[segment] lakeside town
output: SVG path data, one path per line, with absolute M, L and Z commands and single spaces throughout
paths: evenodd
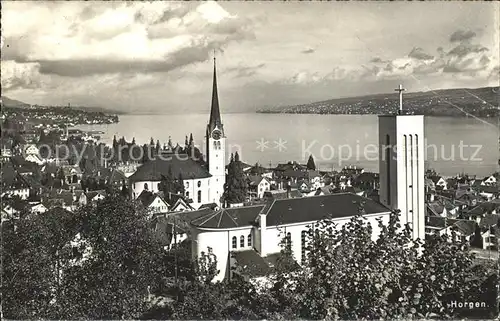
M 405 105 L 408 112 L 418 115 L 456 117 L 465 117 L 468 115 L 485 118 L 498 117 L 500 113 L 498 106 L 498 95 L 499 87 L 484 87 L 486 88 L 462 89 L 452 89 L 413 93 L 410 93 L 406 96 Z M 389 94 L 379 94 L 362 97 L 340 98 L 331 100 L 298 105 L 262 109 L 257 112 L 264 113 L 320 114 L 385 114 L 396 108 L 400 102 Z M 458 108 L 449 108 L 457 105 Z
M 198 282 L 239 287 L 237 291 L 274 291 L 268 284 L 291 273 L 296 273 L 316 260 L 319 253 L 309 242 L 320 242 L 309 227 L 330 217 L 335 223 L 368 232 L 378 223 L 395 224 L 398 212 L 390 211 L 389 188 L 400 189 L 389 177 L 389 172 L 375 173 L 353 166 L 323 171 L 318 170 L 312 154 L 305 165 L 293 160 L 270 168 L 258 164 L 247 164 L 235 153 L 226 165 L 225 144 L 226 137 L 220 111 L 214 70 L 214 83 L 210 117 L 207 127 L 206 154 L 202 154 L 192 135 L 186 135 L 184 144 L 151 140 L 143 144 L 115 137 L 112 146 L 108 146 L 80 131 L 61 130 L 74 118 L 62 116 L 57 126 L 32 126 L 32 119 L 2 120 L 2 226 L 9 242 L 27 242 L 38 249 L 30 239 L 33 231 L 29 228 L 34 221 L 46 233 L 56 233 L 50 245 L 61 249 L 55 254 L 56 274 L 95 273 L 94 270 L 78 270 L 98 259 L 96 246 L 111 246 L 108 242 L 92 236 L 99 231 L 116 242 L 121 242 L 116 233 L 130 233 L 141 221 L 143 232 L 163 251 L 151 253 L 156 273 L 142 274 L 148 291 L 134 293 L 139 311 L 127 315 L 149 318 L 220 316 L 233 316 L 241 314 L 227 310 L 237 308 L 227 301 L 216 315 L 204 309 L 185 311 L 178 295 L 209 295 L 215 288 L 191 288 Z M 400 241 L 425 240 L 427 246 L 439 246 L 444 252 L 427 252 L 423 257 L 415 256 L 415 269 L 427 259 L 442 260 L 454 251 L 454 258 L 446 258 L 456 267 L 448 271 L 462 276 L 465 283 L 452 285 L 447 291 L 466 285 L 471 288 L 461 296 L 441 294 L 439 309 L 413 306 L 411 311 L 426 310 L 438 315 L 470 316 L 495 314 L 496 281 L 500 204 L 500 171 L 484 177 L 463 174 L 445 178 L 431 169 L 411 177 L 419 182 L 424 199 L 412 200 L 414 209 L 400 219 L 415 227 Z M 63 297 L 55 291 L 50 302 L 37 302 L 54 315 L 79 315 L 79 312 L 60 312 L 76 302 L 71 300 L 78 291 Z M 68 291 L 68 276 L 57 276 L 48 288 L 57 291 Z M 256 310 L 241 315 L 256 318 L 277 315 L 260 304 Z M 348 244 L 351 237 L 362 237 L 337 230 L 334 234 Z M 464 302 L 477 302 L 479 309 L 464 310 Z M 358 216 L 363 213 L 377 219 L 365 224 Z M 42 270 L 50 276 L 55 269 L 50 264 Z M 286 310 L 279 315 L 295 317 L 297 312 Z M 363 282 L 376 282 L 375 275 L 367 275 Z M 369 257 L 375 255 L 376 247 L 365 253 Z M 338 269 L 320 264 L 317 269 Z M 229 287 L 223 295 L 235 295 Z M 86 225 L 98 217 L 94 227 Z M 364 242 L 371 242 L 371 231 Z M 123 301 L 119 309 L 127 312 Z M 118 260 L 127 259 L 120 252 Z M 391 117 L 414 117 L 410 114 Z M 100 219 L 110 222 L 101 226 Z M 385 313 L 396 307 L 389 305 Z M 126 251 L 136 251 L 134 245 Z M 97 289 L 85 287 L 88 292 Z M 140 255 L 133 259 L 146 259 Z M 130 223 L 118 223 L 117 219 Z
M 80 2 L 74 1 L 2 1 L 0 139 L 0 320 L 21 320 L 500 320 L 500 125 L 499 88 L 500 64 L 498 35 L 500 2 L 392 2 L 318 1 L 314 3 L 287 1 L 145 1 Z

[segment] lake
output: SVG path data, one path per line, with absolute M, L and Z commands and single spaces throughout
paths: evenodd
M 317 166 L 323 169 L 338 169 L 347 165 L 359 166 L 371 171 L 378 171 L 377 149 L 378 143 L 378 118 L 374 115 L 327 115 L 305 114 L 266 114 L 249 113 L 245 114 L 222 114 L 227 140 L 227 153 L 238 151 L 243 161 L 250 164 L 259 163 L 266 166 L 293 160 L 305 163 L 311 152 L 314 156 Z M 498 145 L 499 131 L 496 124 L 497 119 L 489 119 L 490 125 L 472 118 L 425 117 L 425 132 L 427 144 L 427 167 L 435 169 L 438 173 L 448 176 L 463 172 L 480 176 L 485 176 L 497 170 L 499 154 Z M 173 115 L 120 115 L 120 123 L 107 125 L 83 125 L 76 127 L 85 130 L 100 130 L 105 132 L 100 141 L 110 145 L 115 134 L 119 139 L 122 135 L 130 142 L 134 136 L 138 144 L 148 143 L 152 137 L 164 144 L 171 137 L 173 143 L 184 145 L 185 135 L 193 134 L 195 143 L 204 149 L 204 140 L 205 128 L 209 118 L 208 114 L 177 114 Z

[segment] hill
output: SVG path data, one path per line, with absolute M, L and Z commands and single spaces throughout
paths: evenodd
M 30 105 L 28 104 L 17 100 L 11 99 L 5 96 L 1 96 L 2 107 L 6 107 L 21 108 L 29 107 Z
M 499 87 L 482 87 L 484 88 L 466 89 L 468 88 L 456 89 L 444 89 L 433 91 L 408 93 L 404 95 L 403 108 L 412 113 L 433 116 L 445 116 L 460 117 L 470 114 L 479 117 L 492 117 L 500 115 L 499 108 Z M 263 109 L 259 110 L 260 113 L 294 113 L 317 114 L 385 114 L 394 112 L 398 109 L 399 103 L 399 97 L 397 93 L 388 93 L 355 97 L 334 99 L 306 104 Z
M 108 114 L 126 114 L 122 111 L 112 110 L 110 109 L 98 107 L 76 106 L 72 106 L 68 107 L 76 110 L 81 110 L 87 112 L 100 112 Z M 2 102 L 2 107 L 11 108 L 29 108 L 31 105 L 27 103 L 12 99 L 5 96 L 1 96 Z M 67 106 L 43 106 L 33 105 L 33 107 L 52 107 L 67 108 Z

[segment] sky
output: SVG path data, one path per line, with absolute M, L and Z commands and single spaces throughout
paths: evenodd
M 1 77 L 2 95 L 33 104 L 77 105 L 96 106 L 136 113 L 208 112 L 210 105 L 214 53 L 217 59 L 219 97 L 222 113 L 249 111 L 268 106 L 291 105 L 336 98 L 390 92 L 401 82 L 409 92 L 449 88 L 499 86 L 500 2 L 189 2 L 61 2 L 24 2 L 2 1 L 2 28 Z

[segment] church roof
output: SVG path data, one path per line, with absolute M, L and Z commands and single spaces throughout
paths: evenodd
M 143 165 L 137 169 L 135 173 L 129 177 L 129 182 L 150 181 L 161 181 L 162 175 L 167 176 L 169 171 L 169 166 L 172 170 L 172 178 L 177 179 L 181 174 L 183 179 L 207 178 L 211 176 L 205 167 L 185 155 L 178 155 L 172 154 L 171 157 L 164 157 L 158 158 L 148 161 Z
M 390 209 L 372 200 L 350 193 L 339 193 L 337 194 L 325 195 L 297 198 L 275 200 L 268 210 L 266 222 L 268 226 L 272 226 L 312 221 L 318 221 L 328 218 L 341 218 L 354 216 L 357 214 L 362 203 L 365 214 L 373 214 L 390 212 Z
M 257 217 L 261 212 L 265 205 L 254 205 L 256 206 L 251 206 L 228 208 L 224 208 L 193 220 L 191 223 L 196 226 L 206 228 L 234 228 L 247 226 L 251 226 L 255 221 Z
M 262 205 L 221 209 L 195 219 L 191 223 L 192 225 L 203 228 L 218 228 L 222 229 L 256 225 L 257 217 L 261 214 L 266 214 L 266 222 L 267 226 L 274 226 L 306 222 L 318 221 L 329 218 L 341 218 L 352 217 L 359 213 L 359 207 L 363 204 L 364 213 L 368 214 L 385 213 L 390 212 L 390 209 L 372 200 L 354 194 L 346 193 L 286 199 L 277 199 Z

